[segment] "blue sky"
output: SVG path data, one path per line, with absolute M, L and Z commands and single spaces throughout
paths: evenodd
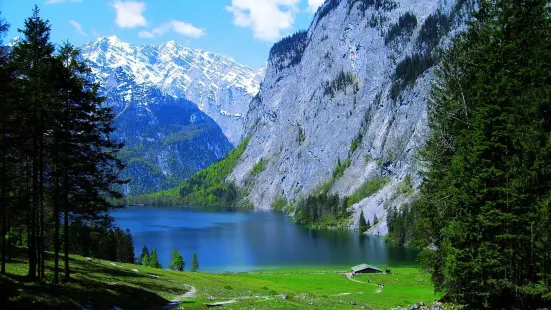
M 11 27 L 6 39 L 18 36 L 17 28 L 22 28 L 24 19 L 30 16 L 36 3 L 41 10 L 41 16 L 52 23 L 52 40 L 57 43 L 68 40 L 75 45 L 79 46 L 100 36 L 117 35 L 121 40 L 137 44 L 159 44 L 171 40 L 193 48 L 199 48 L 230 57 L 238 62 L 257 68 L 264 64 L 272 44 L 282 37 L 308 27 L 313 17 L 313 13 L 325 0 L 129 0 L 0 0 L 1 17 L 9 23 Z

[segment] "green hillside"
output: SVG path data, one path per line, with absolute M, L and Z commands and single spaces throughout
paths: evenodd
M 236 274 L 216 274 L 170 271 L 135 265 L 94 259 L 90 260 L 71 254 L 71 262 L 73 271 L 71 280 L 65 281 L 56 288 L 49 284 L 52 277 L 52 261 L 47 262 L 45 282 L 27 282 L 24 276 L 27 271 L 24 249 L 20 248 L 15 251 L 15 259 L 7 265 L 7 275 L 0 276 L 0 309 L 112 309 L 116 306 L 125 309 L 160 309 L 166 307 L 172 301 L 173 308 L 186 309 L 204 309 L 207 304 L 224 303 L 226 309 L 327 309 L 331 308 L 348 309 L 385 309 L 398 306 L 407 307 L 419 302 L 430 303 L 437 299 L 428 276 L 421 274 L 418 269 L 404 267 L 392 268 L 392 275 L 378 274 L 363 275 L 350 279 L 338 271 L 345 271 L 348 267 L 317 269 L 272 270 L 260 272 Z M 384 284 L 384 288 L 377 287 L 379 283 Z

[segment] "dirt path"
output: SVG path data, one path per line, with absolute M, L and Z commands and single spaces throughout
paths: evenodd
M 184 287 L 188 290 L 187 292 L 183 294 L 178 296 L 168 303 L 164 308 L 167 309 L 171 309 L 175 308 L 180 305 L 182 300 L 188 298 L 194 298 L 196 297 L 197 289 L 191 285 L 185 284 L 184 283 Z
M 366 283 L 368 282 L 358 281 L 360 280 L 355 280 L 350 273 L 346 273 L 347 280 L 348 278 L 351 281 L 359 283 Z
M 197 291 L 196 288 L 190 285 L 185 284 L 184 287 L 189 290 L 185 293 L 186 294 L 181 295 L 176 298 L 178 300 L 180 300 L 184 298 L 195 298 L 196 296 Z

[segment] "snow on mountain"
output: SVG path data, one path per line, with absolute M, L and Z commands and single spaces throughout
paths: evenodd
M 178 98 L 184 98 L 195 103 L 200 109 L 217 122 L 232 144 L 237 144 L 243 137 L 243 129 L 244 117 L 248 110 L 249 103 L 259 90 L 260 83 L 263 78 L 263 70 L 256 71 L 246 66 L 239 64 L 228 58 L 198 49 L 192 49 L 179 45 L 175 41 L 170 41 L 158 46 L 152 45 L 136 46 L 122 41 L 114 35 L 100 38 L 81 47 L 82 56 L 89 61 L 93 73 L 99 83 L 103 86 L 106 93 L 115 92 L 124 98 L 130 98 L 133 91 L 146 87 L 159 89 L 163 94 Z

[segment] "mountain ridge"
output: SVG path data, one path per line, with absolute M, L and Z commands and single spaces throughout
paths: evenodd
M 81 49 L 82 56 L 87 60 L 96 79 L 103 87 L 104 93 L 108 94 L 114 92 L 128 96 L 137 88 L 142 87 L 157 88 L 165 95 L 177 98 L 184 98 L 194 103 L 204 112 L 216 121 L 230 141 L 235 145 L 239 143 L 243 137 L 243 121 L 250 101 L 257 92 L 262 79 L 263 68 L 254 70 L 244 65 L 239 64 L 229 58 L 199 49 L 192 49 L 178 44 L 173 40 L 160 45 L 134 45 L 121 41 L 117 36 L 99 37 L 94 41 L 84 44 Z

